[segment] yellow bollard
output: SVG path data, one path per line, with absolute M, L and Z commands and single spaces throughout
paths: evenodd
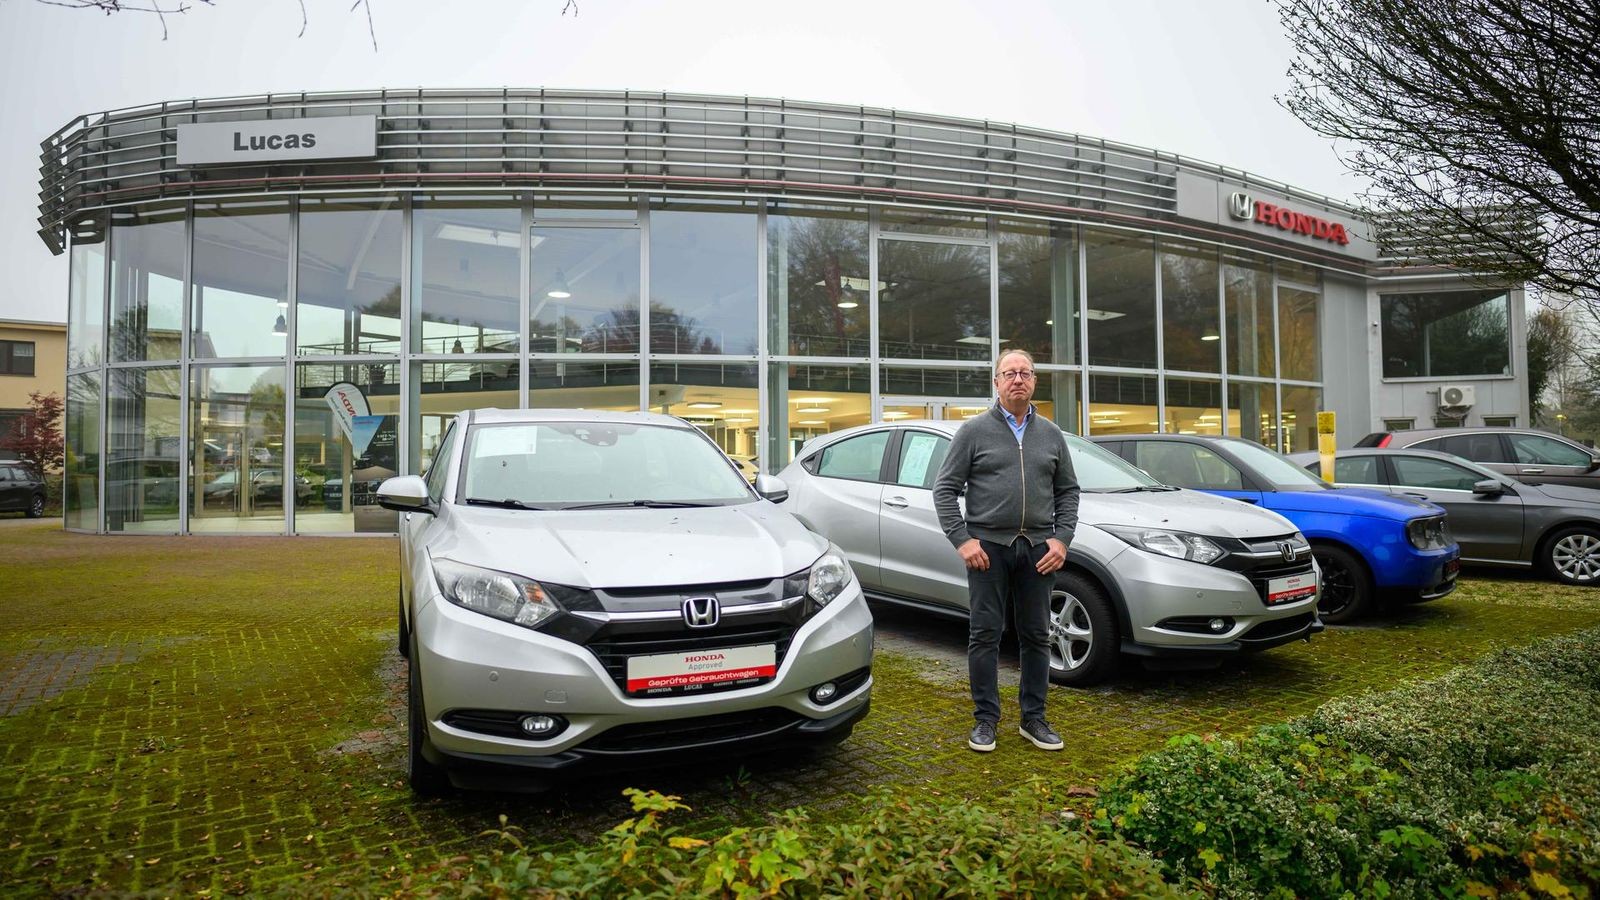
M 1336 414 L 1331 411 L 1318 411 L 1317 416 L 1318 448 L 1320 460 L 1320 475 L 1326 482 L 1333 483 L 1335 479 L 1336 430 L 1335 425 Z

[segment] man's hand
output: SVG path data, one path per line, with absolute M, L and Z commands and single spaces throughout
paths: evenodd
M 1055 538 L 1048 538 L 1046 542 L 1048 548 L 1046 553 L 1039 561 L 1036 566 L 1037 571 L 1042 574 L 1049 574 L 1063 568 L 1067 553 L 1067 545 Z
M 961 545 L 958 550 L 966 566 L 970 569 L 978 571 L 986 571 L 990 566 L 990 561 L 979 540 L 974 538 L 969 540 Z

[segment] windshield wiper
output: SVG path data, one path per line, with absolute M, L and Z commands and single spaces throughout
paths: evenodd
M 1116 489 L 1106 492 L 1115 494 L 1139 492 L 1167 492 L 1181 490 L 1177 487 L 1164 485 L 1141 485 L 1126 488 Z
M 466 498 L 465 504 L 511 509 L 530 510 L 545 510 L 551 507 L 527 504 L 522 501 L 510 498 L 498 500 L 486 498 Z
M 559 508 L 566 510 L 639 507 L 646 508 L 694 508 L 707 507 L 713 505 L 708 503 L 655 500 L 647 499 L 637 499 L 629 501 L 602 501 L 567 505 Z

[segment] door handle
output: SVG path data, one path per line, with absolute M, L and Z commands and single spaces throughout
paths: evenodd
M 905 498 L 897 496 L 883 499 L 883 505 L 896 509 L 905 509 L 909 504 Z
M 1544 474 L 1545 469 L 1541 468 L 1532 468 L 1526 467 L 1521 470 L 1522 474 Z

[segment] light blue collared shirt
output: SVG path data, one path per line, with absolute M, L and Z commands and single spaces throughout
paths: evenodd
M 1035 412 L 1035 407 L 1030 403 L 1029 409 L 1020 422 L 1008 411 L 1002 406 L 1002 412 L 1020 447 L 1023 440 L 1023 435 L 1028 424 Z

